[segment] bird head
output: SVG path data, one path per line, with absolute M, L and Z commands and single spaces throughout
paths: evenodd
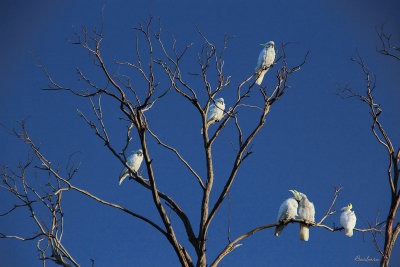
M 143 156 L 143 152 L 142 149 L 140 149 L 136 152 L 139 156 Z
M 274 43 L 275 42 L 271 41 L 267 43 L 268 46 L 273 48 L 274 47 Z
M 224 104 L 224 99 L 222 98 L 220 98 L 215 101 L 222 104 Z
M 341 211 L 342 212 L 344 212 L 351 211 L 352 207 L 352 206 L 351 202 L 348 206 L 342 208 Z
M 301 201 L 302 198 L 301 193 L 297 192 L 299 191 L 294 190 L 290 190 L 288 191 L 292 192 L 297 202 L 298 200 L 298 202 Z
M 297 200 L 300 201 L 304 199 L 307 199 L 307 196 L 303 193 L 299 192 L 295 190 L 294 190 L 296 193 L 298 197 Z
M 260 44 L 260 45 L 268 48 L 268 47 L 272 47 L 273 48 L 274 46 L 274 42 L 273 41 L 269 41 L 269 42 L 264 44 Z

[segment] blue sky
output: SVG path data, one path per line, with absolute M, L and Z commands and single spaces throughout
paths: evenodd
M 349 60 L 357 47 L 369 67 L 377 76 L 376 100 L 383 108 L 382 121 L 394 145 L 398 147 L 400 138 L 399 111 L 399 63 L 376 53 L 375 49 L 379 42 L 374 26 L 386 23 L 385 28 L 398 41 L 400 37 L 398 19 L 400 5 L 394 1 L 172 1 L 122 1 L 25 1 L 3 1 L 0 5 L 0 30 L 3 35 L 0 52 L 3 63 L 0 67 L 0 123 L 12 128 L 16 120 L 25 119 L 32 138 L 51 161 L 65 165 L 70 154 L 79 151 L 76 159 L 83 163 L 73 183 L 109 201 L 123 205 L 160 223 L 149 192 L 129 180 L 118 187 L 118 177 L 121 165 L 103 145 L 77 114 L 76 108 L 89 113 L 88 102 L 61 92 L 45 92 L 48 81 L 32 55 L 37 54 L 55 80 L 66 86 L 80 88 L 74 68 L 78 66 L 101 84 L 105 82 L 83 49 L 66 42 L 73 36 L 73 25 L 78 31 L 83 24 L 89 29 L 101 23 L 100 11 L 104 4 L 104 28 L 103 57 L 112 71 L 122 73 L 128 70 L 113 65 L 113 60 L 133 60 L 135 51 L 134 36 L 131 29 L 151 14 L 161 18 L 164 30 L 175 35 L 178 47 L 194 43 L 184 61 L 185 73 L 199 71 L 195 58 L 203 42 L 194 28 L 195 23 L 212 42 L 221 48 L 224 34 L 234 35 L 225 54 L 225 73 L 233 78 L 230 86 L 220 93 L 228 107 L 234 103 L 236 85 L 253 72 L 262 43 L 273 40 L 277 43 L 296 42 L 287 49 L 290 64 L 300 63 L 306 51 L 311 50 L 307 64 L 290 81 L 291 88 L 271 109 L 264 127 L 253 141 L 253 154 L 244 162 L 231 189 L 231 239 L 259 226 L 275 222 L 278 209 L 282 201 L 290 196 L 289 188 L 304 192 L 316 207 L 316 221 L 321 218 L 331 202 L 334 186 L 344 186 L 335 206 L 337 210 L 351 202 L 357 215 L 357 228 L 364 228 L 381 212 L 380 220 L 384 220 L 389 205 L 385 150 L 375 140 L 370 130 L 371 121 L 366 104 L 351 100 L 343 100 L 335 95 L 335 82 L 350 84 L 353 89 L 363 93 L 364 87 L 360 68 Z M 89 266 L 92 257 L 97 266 L 177 266 L 179 262 L 168 242 L 156 231 L 140 221 L 69 191 L 64 197 L 65 224 L 64 245 L 82 266 Z M 350 240 L 341 232 L 332 233 L 322 229 L 310 229 L 310 242 L 301 242 L 298 237 L 298 225 L 289 225 L 278 239 L 273 234 L 273 229 L 267 229 L 243 241 L 243 245 L 222 260 L 222 266 L 358 266 L 354 259 L 358 254 L 362 257 L 379 258 L 369 234 L 356 233 Z M 172 93 L 148 114 L 151 127 L 165 142 L 176 147 L 201 176 L 205 176 L 200 115 L 176 93 Z M 157 186 L 180 204 L 197 230 L 200 213 L 201 191 L 196 182 L 171 153 L 162 149 L 152 140 L 148 145 L 154 162 Z M 222 189 L 234 158 L 231 140 L 236 142 L 232 120 L 213 148 L 216 177 L 211 204 Z M 0 239 L 0 257 L 4 266 L 40 266 L 34 243 Z M 210 228 L 207 247 L 209 262 L 227 245 L 228 204 L 225 200 Z M 27 146 L 0 129 L 0 162 L 12 168 L 27 158 Z M 110 101 L 104 103 L 105 121 L 114 144 L 121 148 L 126 125 L 121 121 L 118 106 Z M 35 232 L 24 209 L 12 216 L 0 218 L 0 232 L 31 234 Z M 178 219 L 171 216 L 178 238 L 195 258 Z M 9 193 L 0 190 L 0 213 L 10 208 L 15 201 Z M 201 81 L 191 78 L 193 86 L 197 87 L 203 103 L 206 99 Z M 276 68 L 267 73 L 264 85 L 271 89 Z M 328 225 L 339 224 L 339 214 L 334 214 L 325 221 Z M 251 112 L 241 116 L 243 125 L 251 125 Z M 400 264 L 400 256 L 393 253 L 391 265 Z M 134 72 L 127 72 L 133 79 L 140 79 Z M 160 75 L 161 87 L 167 84 L 164 77 Z M 129 149 L 139 149 L 134 140 Z

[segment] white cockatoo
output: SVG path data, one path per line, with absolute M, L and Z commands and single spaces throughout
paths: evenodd
M 210 104 L 208 109 L 206 118 L 207 124 L 208 125 L 212 124 L 219 121 L 223 118 L 223 115 L 225 108 L 224 98 L 220 98 L 215 101 L 215 104 L 213 103 Z M 201 132 L 203 135 L 203 129 L 202 127 Z
M 286 199 L 281 205 L 278 212 L 278 216 L 277 219 L 279 222 L 288 220 L 293 219 L 297 216 L 298 202 L 300 201 L 300 197 L 299 196 L 295 190 L 288 190 L 293 193 L 294 197 Z M 286 224 L 281 224 L 277 226 L 276 226 L 274 234 L 276 235 L 274 236 L 279 236 L 283 229 L 285 228 Z
M 299 203 L 299 209 L 298 213 L 299 215 L 299 219 L 304 220 L 307 222 L 314 222 L 315 220 L 315 211 L 314 204 L 308 200 L 307 196 L 305 194 L 298 192 L 299 196 L 300 195 L 301 199 Z M 304 223 L 300 223 L 300 240 L 304 241 L 308 241 L 309 239 L 309 225 L 308 225 Z
M 127 161 L 127 165 L 129 166 L 132 171 L 137 172 L 142 162 L 143 158 L 143 153 L 141 149 L 137 150 L 139 151 L 132 151 L 133 153 L 132 155 L 128 157 Z M 130 175 L 129 170 L 125 167 L 124 167 L 121 172 L 119 176 L 119 186 L 124 180 L 124 179 Z
M 347 207 L 344 207 L 341 209 L 340 224 L 344 227 L 346 236 L 349 237 L 353 236 L 353 230 L 356 224 L 356 216 L 353 210 L 351 212 L 352 206 L 351 202 Z
M 265 47 L 264 48 L 259 55 L 257 65 L 254 71 L 259 72 L 259 73 L 256 80 L 256 84 L 260 85 L 262 83 L 264 76 L 268 70 L 273 64 L 275 59 L 275 54 L 274 43 L 275 42 L 271 41 L 265 44 L 260 44 Z

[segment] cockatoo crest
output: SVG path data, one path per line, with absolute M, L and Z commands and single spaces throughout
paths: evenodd
M 345 207 L 344 207 L 340 210 L 343 212 L 347 211 L 352 212 L 354 212 L 350 210 L 353 208 L 353 207 L 351 203 Z

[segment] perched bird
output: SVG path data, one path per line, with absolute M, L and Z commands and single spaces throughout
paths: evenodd
M 139 151 L 132 151 L 133 153 L 127 160 L 127 164 L 132 171 L 137 172 L 142 162 L 143 158 L 143 153 L 141 149 L 137 150 Z M 129 170 L 125 167 L 124 167 L 121 172 L 119 176 L 119 186 L 123 182 L 126 177 L 130 175 Z
M 340 224 L 344 227 L 346 236 L 349 237 L 353 236 L 353 230 L 356 224 L 356 216 L 353 210 L 351 212 L 352 206 L 351 202 L 347 207 L 344 207 L 341 209 Z
M 274 41 L 270 41 L 270 42 L 261 45 L 265 47 L 261 52 L 259 55 L 257 65 L 255 69 L 256 72 L 261 71 L 258 76 L 256 80 L 256 84 L 260 85 L 262 83 L 264 75 L 265 75 L 268 70 L 272 65 L 275 59 Z
M 293 193 L 294 197 L 285 200 L 281 205 L 279 209 L 278 214 L 277 220 L 279 221 L 283 221 L 293 219 L 298 215 L 297 213 L 298 203 L 300 200 L 300 196 L 299 196 L 297 191 L 293 190 L 288 190 Z M 286 224 L 281 224 L 277 226 L 276 226 L 274 234 L 276 235 L 274 236 L 279 236 L 283 229 L 285 228 Z
M 309 222 L 314 222 L 315 220 L 315 211 L 314 204 L 308 200 L 307 196 L 305 194 L 298 192 L 299 196 L 300 195 L 301 199 L 299 203 L 299 212 L 298 210 L 299 215 L 299 219 L 308 221 Z M 309 239 L 309 226 L 304 223 L 300 223 L 300 240 L 304 241 L 308 241 Z
M 206 121 L 207 119 L 207 125 L 209 125 L 219 121 L 223 118 L 223 113 L 225 109 L 225 105 L 224 100 L 223 98 L 220 98 L 215 101 L 215 104 L 213 103 L 210 104 L 207 113 Z M 203 129 L 201 129 L 201 133 L 203 134 Z

